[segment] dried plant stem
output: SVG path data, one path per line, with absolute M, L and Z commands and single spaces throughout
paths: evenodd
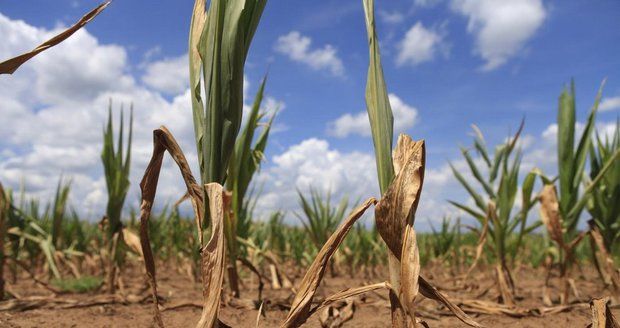
M 238 298 L 240 298 L 241 294 L 240 293 L 239 281 L 238 270 L 235 262 L 231 259 L 227 265 L 228 281 L 229 286 L 232 293 L 233 297 Z
M 605 264 L 605 268 L 607 272 L 607 276 L 613 286 L 616 293 L 620 293 L 620 275 L 619 270 L 615 268 L 613 259 L 605 246 L 603 237 L 598 227 L 592 222 L 590 232 L 591 240 L 595 243 L 602 257 Z M 593 258 L 596 259 L 596 254 L 593 246 L 592 248 L 593 252 Z M 602 269 L 597 268 L 600 274 Z M 598 267 L 598 260 L 597 262 L 596 262 Z
M 590 304 L 592 315 L 592 323 L 587 327 L 598 328 L 620 328 L 620 323 L 615 317 L 611 311 L 609 307 L 609 298 L 600 298 L 591 300 Z
M 400 302 L 398 295 L 394 291 L 400 290 L 401 281 L 400 276 L 401 264 L 397 257 L 393 255 L 391 251 L 388 250 L 388 266 L 390 279 L 390 283 L 393 288 L 389 290 L 390 309 L 392 324 L 393 328 L 407 328 L 406 319 L 406 315 L 404 310 Z
M 226 255 L 226 243 L 224 229 L 224 222 L 229 212 L 230 206 L 230 196 L 224 192 L 223 187 L 217 183 L 210 183 L 205 186 L 206 193 L 208 198 L 209 209 L 212 226 L 212 233 L 211 238 L 207 244 L 201 248 L 201 268 L 203 284 L 203 310 L 196 328 L 209 328 L 226 326 L 219 321 L 218 316 L 221 298 L 223 280 Z
M 106 282 L 107 280 L 108 293 L 113 294 L 115 293 L 116 282 L 117 270 L 117 261 L 116 263 L 118 248 L 118 243 L 120 234 L 115 232 L 110 243 L 109 241 L 109 247 L 107 269 L 107 275 Z
M 495 271 L 497 283 L 501 297 L 501 302 L 506 305 L 511 307 L 515 306 L 514 295 L 514 283 L 510 272 L 504 262 L 495 266 Z

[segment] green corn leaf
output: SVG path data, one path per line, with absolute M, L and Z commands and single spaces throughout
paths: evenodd
M 101 155 L 108 194 L 108 200 L 106 210 L 106 215 L 109 221 L 108 232 L 108 238 L 110 238 L 122 229 L 121 217 L 122 211 L 126 196 L 130 187 L 130 169 L 133 127 L 133 105 L 130 109 L 130 115 L 128 136 L 126 141 L 124 137 L 124 112 L 121 106 L 120 119 L 120 123 L 118 131 L 118 137 L 115 150 L 114 143 L 114 131 L 112 115 L 112 103 L 110 102 L 108 113 L 108 121 L 103 133 L 103 147 Z M 123 146 L 126 142 L 126 148 Z
M 524 209 L 528 209 L 532 206 L 532 201 L 531 197 L 537 174 L 535 172 L 531 171 L 526 177 L 523 182 L 522 187 L 522 208 Z
M 393 126 L 393 116 L 388 96 L 381 63 L 378 38 L 376 31 L 374 11 L 374 0 L 363 0 L 369 47 L 369 58 L 370 56 L 366 90 L 366 101 L 368 114 L 371 127 L 375 152 L 379 183 L 381 194 L 385 193 L 394 177 L 394 170 L 392 160 Z
M 620 161 L 620 148 L 607 161 L 596 177 L 589 183 L 587 187 L 584 191 L 583 195 L 571 209 L 569 213 L 568 212 L 568 217 L 578 217 L 577 214 L 581 213 L 587 202 L 591 192 L 601 181 L 604 176 L 608 170 L 612 168 L 616 161 Z M 572 221 L 570 227 L 574 229 L 577 223 L 577 220 Z
M 214 182 L 225 183 L 229 160 L 232 155 L 230 151 L 234 147 L 241 123 L 243 103 L 243 83 L 244 65 L 251 42 L 267 0 L 214 0 L 210 2 L 209 8 L 205 9 L 204 1 L 198 0 L 195 5 L 190 32 L 189 49 L 190 71 L 190 88 L 192 95 L 192 103 L 195 133 L 203 183 Z M 203 76 L 204 100 L 200 94 L 200 72 Z
M 470 207 L 460 203 L 453 201 L 448 201 L 449 203 L 462 210 L 466 212 L 475 218 L 482 224 L 484 223 L 485 217 L 486 215 L 482 213 L 478 212 Z
M 574 82 L 571 82 L 570 90 L 565 89 L 560 96 L 559 102 L 558 119 L 558 156 L 560 189 L 559 192 L 561 213 L 566 217 L 577 196 L 573 187 L 573 182 L 575 175 L 574 164 L 574 155 L 575 115 L 575 101 Z
M 574 174 L 572 186 L 573 189 L 578 189 L 581 182 L 585 166 L 587 155 L 591 146 L 592 140 L 591 136 L 595 128 L 595 119 L 599 104 L 602 97 L 602 93 L 605 82 L 603 82 L 600 87 L 589 115 L 582 135 L 575 153 L 574 166 L 575 171 Z
M 495 148 L 495 151 L 491 168 L 489 174 L 489 179 L 490 183 L 492 183 L 496 180 L 499 169 L 503 159 L 507 151 L 506 146 L 504 145 L 499 145 L 499 146 Z
M 54 200 L 52 211 L 52 223 L 51 238 L 51 242 L 54 247 L 58 247 L 60 240 L 63 236 L 61 236 L 63 223 L 65 216 L 66 207 L 71 186 L 71 181 L 64 183 L 62 177 L 61 177 L 58 183 Z
M 491 167 L 491 163 L 490 159 L 484 138 L 484 137 L 481 131 L 477 125 L 473 124 L 472 125 L 472 129 L 474 130 L 476 137 L 474 140 L 474 145 L 478 152 L 482 157 L 488 167 Z
M 461 151 L 466 160 L 467 163 L 473 175 L 476 179 L 483 187 L 487 193 L 489 198 L 492 199 L 496 197 L 495 193 L 492 188 L 483 177 L 473 160 L 466 149 L 462 148 L 461 147 Z
M 486 205 L 481 195 L 478 194 L 469 184 L 466 180 L 456 169 L 450 162 L 449 165 L 453 173 L 457 179 L 463 186 L 474 200 L 479 209 L 483 210 L 484 212 L 486 209 Z
M 264 78 L 258 90 L 244 127 L 236 140 L 235 148 L 230 160 L 228 171 L 227 188 L 232 191 L 232 208 L 236 222 L 236 227 L 235 231 L 229 229 L 229 233 L 235 232 L 239 238 L 241 232 L 243 237 L 247 237 L 249 229 L 251 223 L 253 208 L 258 200 L 258 196 L 246 195 L 253 177 L 258 170 L 263 157 L 271 127 L 277 111 L 272 115 L 266 123 L 260 121 L 266 115 L 260 111 L 266 83 L 266 78 Z M 256 131 L 262 127 L 261 133 L 255 139 Z M 235 255 L 236 250 L 230 249 L 230 253 Z M 231 236 L 227 236 L 228 240 L 236 240 Z

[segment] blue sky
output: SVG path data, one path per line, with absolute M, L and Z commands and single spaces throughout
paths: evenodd
M 433 221 L 444 213 L 458 214 L 443 201 L 448 198 L 466 201 L 467 197 L 452 180 L 446 161 L 460 162 L 458 146 L 470 144 L 470 124 L 479 125 L 491 145 L 503 140 L 525 116 L 525 165 L 540 167 L 554 175 L 553 129 L 559 92 L 573 77 L 577 85 L 578 117 L 583 120 L 604 77 L 608 78 L 604 93 L 606 106 L 599 116 L 599 129 L 605 129 L 617 118 L 620 105 L 620 1 L 559 1 L 523 0 L 500 1 L 444 0 L 377 0 L 378 27 L 385 74 L 395 111 L 397 130 L 427 140 L 427 206 L 421 206 L 420 216 Z M 137 116 L 144 116 L 139 128 L 137 156 L 132 179 L 137 182 L 148 159 L 150 131 L 162 123 L 178 128 L 185 149 L 192 152 L 189 104 L 183 96 L 186 90 L 185 55 L 192 0 L 141 1 L 115 0 L 71 45 L 47 52 L 17 75 L 0 78 L 0 111 L 21 122 L 4 129 L 7 137 L 0 144 L 0 177 L 16 188 L 24 176 L 32 176 L 32 196 L 48 197 L 60 172 L 84 184 L 74 194 L 74 202 L 88 204 L 86 212 L 93 215 L 98 212 L 104 192 L 98 160 L 99 135 L 108 97 L 136 104 Z M 264 213 L 277 208 L 295 210 L 294 189 L 317 185 L 341 195 L 377 196 L 371 140 L 359 127 L 366 125 L 364 97 L 368 52 L 361 0 L 324 0 L 319 2 L 271 0 L 268 4 L 251 49 L 246 68 L 249 103 L 261 77 L 268 71 L 269 106 L 282 108 L 259 181 L 264 190 Z M 2 59 L 28 49 L 57 27 L 70 25 L 98 1 L 12 1 L 0 3 L 0 32 L 33 36 L 0 45 Z M 177 173 L 170 167 L 169 177 L 162 179 L 172 187 L 161 196 L 164 202 L 182 191 Z M 91 131 L 77 143 L 70 131 L 75 124 Z M 37 118 L 44 125 L 63 132 L 44 132 L 35 127 Z M 71 76 L 72 71 L 79 76 L 73 79 L 50 77 L 53 73 Z M 75 156 L 80 165 L 69 159 L 67 164 L 54 159 Z M 34 95 L 28 92 L 28 85 L 35 85 Z M 65 56 L 69 48 L 77 53 L 73 56 Z M 31 33 L 25 26 L 35 28 L 39 33 Z M 53 122 L 60 114 L 65 122 Z M 96 67 L 75 63 L 83 60 Z M 46 138 L 61 140 L 51 144 Z M 46 173 L 35 174 L 42 167 Z

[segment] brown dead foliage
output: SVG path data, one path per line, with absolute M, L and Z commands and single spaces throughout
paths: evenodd
M 229 198 L 225 193 L 222 186 L 217 183 L 211 183 L 206 185 L 206 192 L 209 202 L 209 206 L 212 229 L 212 233 L 210 241 L 201 249 L 202 263 L 203 308 L 200 320 L 196 327 L 204 328 L 217 327 L 219 311 L 225 267 L 225 258 L 226 244 L 225 246 L 224 223 L 225 209 L 228 208 Z
M 546 184 L 543 188 L 540 194 L 540 214 L 541 220 L 547 228 L 550 238 L 556 242 L 560 247 L 564 248 L 564 241 L 562 227 L 562 218 L 559 209 L 559 204 L 555 185 L 551 184 Z
M 598 328 L 620 328 L 620 324 L 610 310 L 609 305 L 609 298 L 600 298 L 596 299 L 593 299 L 590 303 L 592 314 L 592 323 L 587 327 Z
M 172 135 L 164 126 L 154 131 L 154 145 L 153 154 L 140 185 L 142 192 L 140 241 L 146 268 L 148 281 L 151 286 L 154 306 L 154 321 L 160 327 L 164 326 L 160 313 L 157 289 L 155 263 L 150 244 L 148 232 L 148 222 L 156 191 L 164 153 L 168 151 L 177 164 L 183 177 L 195 214 L 195 220 L 200 238 L 200 244 L 203 245 L 203 239 L 202 219 L 205 207 L 203 193 L 208 197 L 208 205 L 212 227 L 212 235 L 209 243 L 200 249 L 202 257 L 201 261 L 202 271 L 204 304 L 198 327 L 213 327 L 217 325 L 223 325 L 217 318 L 220 302 L 225 260 L 225 241 L 223 227 L 224 217 L 227 213 L 226 209 L 229 205 L 229 197 L 224 191 L 222 186 L 216 183 L 206 184 L 204 190 L 200 188 L 193 176 L 183 152 Z
M 283 322 L 282 327 L 298 327 L 308 319 L 310 315 L 311 302 L 322 279 L 330 259 L 354 224 L 363 214 L 367 208 L 376 203 L 375 198 L 370 198 L 352 212 L 349 216 L 330 237 L 326 243 L 319 252 L 299 285 L 298 290 L 291 306 L 291 309 L 285 321 Z
M 23 64 L 38 54 L 64 41 L 87 24 L 104 10 L 110 3 L 110 0 L 101 4 L 85 15 L 75 24 L 49 40 L 48 40 L 31 51 L 5 61 L 0 63 L 0 74 L 12 74 Z

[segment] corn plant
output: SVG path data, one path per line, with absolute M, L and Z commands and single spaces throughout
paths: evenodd
M 375 26 L 374 7 L 374 0 L 364 0 L 363 4 L 366 15 L 366 23 L 369 46 L 369 65 L 366 92 L 366 101 L 375 153 L 378 179 L 380 191 L 382 195 L 386 193 L 395 176 L 392 158 L 393 128 L 393 116 L 389 101 L 381 63 L 378 39 Z M 399 274 L 400 266 L 399 260 L 392 252 L 388 252 L 388 266 L 390 273 L 390 282 L 397 291 L 400 287 L 400 278 Z M 398 298 L 394 292 L 390 292 L 390 299 L 393 327 L 402 327 L 405 316 L 399 304 Z M 381 235 L 384 239 L 389 237 Z
M 304 214 L 294 213 L 300 220 L 312 242 L 317 249 L 322 247 L 337 228 L 342 221 L 348 208 L 348 197 L 343 197 L 336 207 L 332 206 L 331 199 L 331 192 L 328 191 L 326 196 L 322 196 L 315 188 L 310 188 L 310 199 L 307 199 L 298 189 L 299 202 Z M 330 269 L 332 276 L 336 276 L 335 262 L 333 258 L 330 261 Z
M 54 200 L 51 211 L 51 221 L 52 225 L 51 228 L 52 244 L 57 248 L 61 247 L 60 243 L 63 238 L 62 234 L 63 232 L 63 224 L 66 216 L 67 204 L 69 194 L 71 187 L 71 183 L 70 181 L 63 183 L 63 178 L 61 177 L 58 183 L 56 191 Z M 67 239 L 62 241 L 67 242 Z
M 308 235 L 306 230 L 295 227 L 289 227 L 289 228 L 286 234 L 286 250 L 285 254 L 287 259 L 292 260 L 296 265 L 306 267 L 312 263 L 319 250 L 313 243 L 308 243 Z
M 117 145 L 115 150 L 115 142 L 112 115 L 112 105 L 110 101 L 108 112 L 108 121 L 103 133 L 103 147 L 101 158 L 103 164 L 108 194 L 108 200 L 106 210 L 106 214 L 108 227 L 107 236 L 107 252 L 108 256 L 107 275 L 107 285 L 109 293 L 115 293 L 116 277 L 116 271 L 120 264 L 120 254 L 118 244 L 123 242 L 121 215 L 126 196 L 130 186 L 129 176 L 130 172 L 131 150 L 133 118 L 133 108 L 130 109 L 129 130 L 125 150 L 123 109 L 121 108 Z
M 455 220 L 448 216 L 443 216 L 441 223 L 438 228 L 431 222 L 428 223 L 432 232 L 419 234 L 418 242 L 420 246 L 420 261 L 423 266 L 428 263 L 445 264 L 449 264 L 449 268 L 452 274 L 456 276 L 462 271 L 462 268 L 468 258 L 467 256 L 470 249 L 475 246 L 476 240 L 471 237 L 475 237 L 473 233 L 462 233 L 463 226 L 460 217 Z M 471 229 L 476 230 L 474 227 L 466 226 Z
M 593 106 L 589 114 L 582 134 L 575 149 L 576 111 L 574 82 L 569 88 L 565 88 L 559 98 L 558 117 L 558 133 L 557 138 L 559 194 L 552 180 L 541 174 L 541 178 L 545 185 L 541 194 L 541 218 L 545 224 L 551 238 L 557 245 L 559 256 L 559 265 L 562 290 L 560 300 L 563 305 L 568 302 L 570 286 L 569 281 L 570 272 L 575 262 L 575 256 L 574 251 L 584 235 L 577 230 L 580 217 L 593 191 L 603 179 L 607 171 L 611 169 L 615 160 L 620 156 L 620 151 L 616 151 L 605 161 L 591 181 L 581 191 L 581 186 L 583 181 L 587 156 L 592 146 L 592 134 L 595 128 L 595 119 L 602 92 L 602 85 L 597 95 Z
M 263 158 L 273 120 L 275 116 L 275 112 L 266 122 L 262 122 L 266 114 L 260 111 L 266 81 L 266 77 L 261 83 L 245 125 L 237 139 L 228 167 L 226 185 L 228 190 L 232 191 L 232 214 L 226 222 L 226 232 L 229 257 L 229 282 L 234 295 L 240 297 L 236 262 L 239 255 L 239 248 L 237 237 L 247 239 L 251 222 L 251 214 L 258 198 L 251 193 L 246 197 L 252 178 L 257 171 Z M 255 134 L 261 125 L 263 131 L 255 138 Z
M 435 228 L 431 222 L 430 226 L 432 234 L 430 240 L 430 249 L 434 258 L 438 258 L 443 259 L 449 255 L 450 251 L 458 241 L 458 235 L 460 231 L 460 224 L 451 224 L 451 221 L 449 217 L 443 217 L 441 223 L 439 230 Z
M 586 206 L 592 218 L 589 222 L 590 226 L 590 242 L 593 262 L 606 284 L 612 283 L 616 290 L 620 290 L 620 275 L 617 270 L 612 254 L 618 254 L 620 250 L 620 202 L 617 201 L 620 197 L 620 159 L 612 163 L 610 168 L 602 177 L 598 185 L 592 189 L 591 196 Z M 605 136 L 604 140 L 596 133 L 596 144 L 590 148 L 590 167 L 589 178 L 593 180 L 597 177 L 605 165 L 620 148 L 620 121 L 617 121 L 613 135 Z M 597 247 L 605 265 L 606 274 L 602 274 L 602 269 L 596 255 Z
M 344 243 L 342 249 L 346 263 L 349 269 L 350 276 L 353 277 L 361 271 L 365 272 L 366 276 L 374 276 L 374 271 L 379 264 L 384 264 L 386 256 L 385 249 L 382 245 L 376 229 L 369 229 L 359 222 Z
M 32 268 L 36 267 L 37 261 L 42 258 L 47 264 L 49 274 L 56 279 L 61 279 L 62 275 L 57 259 L 61 256 L 66 259 L 75 255 L 82 255 L 75 249 L 78 242 L 73 234 L 67 221 L 67 202 L 70 189 L 70 182 L 65 182 L 60 177 L 53 202 L 47 204 L 44 211 L 40 212 L 39 201 L 33 198 L 26 207 L 25 197 L 22 192 L 20 208 L 10 207 L 7 230 L 9 238 L 14 245 L 12 259 L 18 261 L 18 251 L 25 250 L 30 260 L 30 264 Z
M 348 207 L 348 197 L 343 197 L 340 201 L 337 206 L 332 206 L 331 196 L 331 192 L 328 191 L 326 195 L 322 196 L 316 189 L 310 187 L 310 199 L 306 198 L 300 190 L 297 191 L 299 199 L 299 204 L 304 214 L 294 213 L 300 220 L 312 242 L 319 249 L 333 233 L 342 220 Z
M 53 235 L 43 227 L 31 217 L 26 217 L 27 226 L 22 229 L 12 229 L 8 232 L 19 237 L 25 243 L 31 243 L 36 246 L 36 251 L 31 253 L 32 259 L 31 263 L 33 263 L 37 255 L 42 255 L 47 263 L 50 275 L 57 279 L 63 279 L 59 269 L 59 265 L 56 259 L 55 255 L 58 249 L 55 246 L 53 242 Z
M 521 160 L 521 154 L 518 150 L 514 153 L 517 142 L 523 127 L 523 123 L 514 137 L 496 147 L 494 153 L 491 157 L 482 134 L 478 128 L 474 126 L 476 133 L 474 141 L 474 147 L 482 160 L 477 163 L 470 153 L 468 149 L 460 148 L 475 181 L 479 186 L 478 190 L 451 163 L 450 166 L 454 175 L 475 202 L 475 208 L 454 201 L 450 203 L 474 217 L 485 231 L 480 232 L 489 238 L 481 237 L 481 244 L 486 241 L 486 245 L 494 255 L 497 282 L 504 304 L 514 305 L 514 285 L 513 278 L 508 265 L 509 261 L 513 262 L 521 247 L 523 237 L 541 225 L 539 221 L 527 227 L 527 217 L 536 200 L 532 193 L 536 177 L 535 171 L 530 172 L 523 181 L 521 187 L 521 208 L 516 213 L 512 214 L 519 189 L 519 175 Z M 483 172 L 487 173 L 486 177 Z
M 600 182 L 597 187 L 593 188 L 592 195 L 587 204 L 587 209 L 593 219 L 603 238 L 603 243 L 606 249 L 613 254 L 620 250 L 620 202 L 616 201 L 620 198 L 620 161 L 616 160 L 609 169 L 602 177 Z M 620 121 L 618 121 L 613 134 L 611 138 L 607 137 L 603 140 L 600 135 L 596 134 L 596 145 L 590 148 L 590 165 L 589 178 L 594 181 L 605 165 L 620 148 Z
M 190 30 L 189 50 L 190 70 L 190 83 L 196 140 L 202 183 L 215 182 L 224 183 L 227 173 L 228 165 L 241 123 L 243 104 L 243 86 L 244 66 L 251 42 L 267 0 L 212 1 L 206 12 L 204 1 L 200 0 L 196 2 Z M 202 99 L 200 90 L 201 80 L 201 72 L 203 77 L 202 84 L 204 88 L 205 100 Z
M 91 248 L 91 243 L 96 240 L 98 243 L 101 238 L 101 233 L 99 230 L 97 225 L 81 219 L 75 208 L 72 207 L 70 216 L 67 219 L 64 230 L 64 234 L 67 239 L 71 241 L 68 247 L 80 253 L 90 253 L 98 251 Z
M 424 141 L 413 141 L 409 136 L 400 135 L 392 160 L 393 126 L 393 115 L 389 100 L 380 57 L 379 45 L 375 22 L 374 0 L 363 0 L 369 48 L 369 65 L 366 90 L 366 101 L 374 147 L 380 192 L 382 196 L 375 209 L 375 218 L 378 231 L 388 248 L 388 264 L 391 286 L 389 295 L 391 308 L 392 327 L 406 327 L 410 324 L 416 325 L 414 301 L 419 289 L 424 296 L 443 302 L 461 320 L 473 326 L 480 326 L 447 299 L 444 295 L 439 295 L 436 289 L 425 279 L 419 276 L 420 262 L 414 227 L 415 213 L 420 199 L 423 181 L 426 154 Z
M 169 152 L 179 167 L 187 188 L 187 192 L 193 206 L 201 253 L 202 279 L 205 286 L 203 310 L 198 327 L 211 327 L 217 324 L 225 255 L 226 241 L 224 235 L 225 225 L 230 225 L 230 199 L 221 186 L 226 182 L 230 161 L 242 121 L 244 64 L 254 35 L 267 0 L 210 0 L 208 8 L 205 0 L 196 0 L 191 19 L 189 38 L 189 76 L 195 137 L 200 173 L 200 184 L 196 182 L 182 150 L 170 132 L 164 127 L 154 131 L 154 145 L 153 154 L 141 183 L 142 194 L 140 239 L 154 303 L 154 319 L 157 326 L 164 327 L 158 305 L 154 258 L 149 243 L 148 224 L 164 153 Z M 204 228 L 209 221 L 211 225 L 211 236 L 208 245 L 204 244 Z
M 288 246 L 287 239 L 291 229 L 284 224 L 284 211 L 275 211 L 269 215 L 269 218 L 264 222 L 256 222 L 251 225 L 249 238 L 252 240 L 255 245 L 262 249 L 269 249 L 277 254 L 281 258 L 286 255 Z

